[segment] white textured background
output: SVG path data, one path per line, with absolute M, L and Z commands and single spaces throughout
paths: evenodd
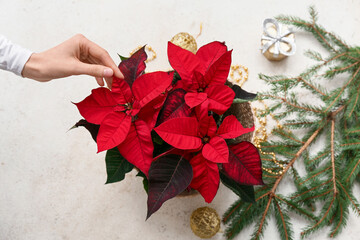
M 90 90 L 97 87 L 95 80 L 87 76 L 70 77 L 43 84 L 2 71 L 0 76 L 0 240 L 87 239 L 91 240 L 114 239 L 174 239 L 196 239 L 189 226 L 189 218 L 192 211 L 199 207 L 207 205 L 200 196 L 183 199 L 176 198 L 169 201 L 146 222 L 146 195 L 143 190 L 141 180 L 135 177 L 135 173 L 128 174 L 125 181 L 105 186 L 106 176 L 104 154 L 96 154 L 96 146 L 85 128 L 67 131 L 81 117 L 71 101 L 78 102 L 90 94 Z M 81 33 L 108 50 L 114 60 L 118 62 L 117 52 L 126 55 L 139 45 L 148 44 L 156 50 L 158 57 L 156 61 L 149 63 L 148 70 L 165 70 L 169 68 L 166 53 L 167 41 L 175 34 L 182 31 L 197 35 L 200 23 L 203 22 L 203 33 L 198 39 L 199 46 L 214 40 L 226 41 L 229 48 L 233 50 L 233 63 L 249 66 L 250 78 L 244 87 L 247 91 L 257 91 L 262 84 L 257 77 L 257 73 L 276 74 L 298 74 L 311 63 L 302 54 L 306 48 L 321 49 L 311 36 L 304 33 L 296 34 L 298 50 L 296 55 L 278 63 L 269 62 L 258 52 L 263 20 L 281 13 L 307 17 L 307 7 L 314 3 L 320 13 L 319 22 L 345 39 L 349 44 L 360 45 L 360 2 L 356 0 L 290 1 L 286 0 L 260 1 L 211 0 L 205 1 L 165 1 L 81 0 L 65 1 L 43 0 L 0 0 L 0 33 L 14 41 L 36 52 L 45 50 L 67 39 L 77 33 Z M 211 206 L 222 214 L 236 198 L 234 194 L 221 185 L 219 191 Z M 360 221 L 352 213 L 346 228 L 338 239 L 360 239 Z M 265 239 L 279 239 L 272 220 L 265 232 Z M 294 216 L 296 240 L 305 221 L 301 218 Z M 327 228 L 314 236 L 310 239 L 327 239 Z M 248 229 L 239 234 L 237 239 L 248 239 L 252 229 Z M 219 233 L 214 239 L 225 239 Z

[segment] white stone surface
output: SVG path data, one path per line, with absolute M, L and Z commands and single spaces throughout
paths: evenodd
M 13 240 L 83 239 L 90 240 L 113 239 L 145 239 L 149 240 L 170 239 L 176 240 L 196 239 L 189 226 L 189 218 L 192 211 L 199 207 L 207 205 L 200 196 L 183 199 L 177 198 L 166 202 L 163 207 L 146 222 L 146 196 L 143 191 L 141 180 L 135 177 L 135 173 L 128 174 L 125 181 L 116 184 L 104 185 L 106 178 L 104 154 L 96 154 L 96 146 L 84 128 L 66 132 L 81 117 L 72 102 L 78 102 L 88 95 L 92 89 L 97 87 L 95 80 L 87 76 L 80 76 L 57 80 L 44 84 L 18 77 L 2 70 L 0 78 L 0 240 Z M 350 44 L 360 44 L 360 2 L 355 0 L 288 1 L 284 0 L 262 1 L 199 0 L 173 1 L 110 0 L 106 1 L 86 0 L 60 1 L 48 0 L 0 0 L 0 32 L 15 42 L 35 51 L 43 51 L 63 41 L 77 33 L 81 33 L 108 50 L 114 60 L 118 62 L 117 52 L 125 55 L 140 45 L 148 44 L 156 50 L 158 59 L 148 65 L 148 70 L 169 70 L 166 53 L 167 41 L 175 34 L 182 31 L 197 35 L 200 23 L 203 23 L 203 33 L 198 39 L 199 46 L 214 40 L 224 40 L 233 52 L 233 63 L 249 66 L 250 78 L 244 87 L 247 91 L 257 91 L 263 84 L 257 77 L 257 73 L 276 74 L 298 74 L 311 62 L 301 54 L 306 48 L 321 49 L 310 35 L 302 32 L 296 34 L 298 50 L 296 55 L 278 63 L 269 62 L 260 53 L 259 49 L 263 20 L 281 13 L 307 17 L 307 7 L 314 3 L 320 13 L 319 22 L 345 39 Z M 222 214 L 237 197 L 222 185 L 211 206 Z M 346 228 L 338 239 L 360 239 L 360 220 L 351 214 Z M 270 221 L 265 234 L 265 239 L 278 239 L 274 221 Z M 298 240 L 300 230 L 306 222 L 301 218 L 294 215 L 295 235 Z M 327 228 L 308 239 L 327 239 Z M 242 232 L 236 239 L 249 239 L 251 228 Z M 212 239 L 226 239 L 219 234 Z

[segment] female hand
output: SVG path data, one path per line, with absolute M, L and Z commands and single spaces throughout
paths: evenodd
M 85 74 L 94 76 L 100 86 L 104 86 L 104 78 L 109 88 L 111 88 L 112 78 L 114 75 L 119 78 L 123 78 L 122 74 L 106 50 L 89 40 L 81 34 L 78 34 L 55 47 L 40 53 L 33 53 L 28 61 L 25 65 L 22 74 L 25 77 L 43 82 L 58 78 L 69 77 L 67 76 Z

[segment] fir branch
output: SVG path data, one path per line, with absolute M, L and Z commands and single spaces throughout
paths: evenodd
M 299 81 L 300 79 L 305 85 L 309 87 L 316 92 L 322 95 L 323 96 L 328 96 L 320 90 L 319 87 L 315 87 L 315 86 L 306 81 L 305 80 L 303 77 L 299 77 Z
M 263 227 L 266 223 L 265 221 L 268 213 L 271 202 L 273 198 L 273 195 L 269 195 L 269 198 L 264 212 L 261 219 L 258 229 L 257 229 L 256 233 L 252 239 L 260 239 L 258 238 L 262 235 L 263 231 Z
M 343 219 L 343 209 L 341 204 L 339 205 L 340 209 L 340 219 L 337 225 L 336 224 L 336 228 L 331 232 L 330 237 L 333 238 L 337 233 L 342 223 Z M 336 216 L 334 213 L 334 217 Z
M 299 109 L 310 112 L 318 113 L 322 113 L 320 112 L 322 111 L 311 108 L 310 108 L 292 103 L 285 98 L 284 98 L 277 96 L 266 94 L 259 96 L 262 97 L 265 99 L 269 98 L 272 99 L 277 99 L 282 100 L 283 103 L 285 103 L 290 106 L 294 108 Z
M 290 198 L 293 199 L 294 199 L 299 197 L 312 191 L 316 189 L 321 187 L 322 186 L 327 184 L 333 180 L 331 179 L 319 185 L 313 187 L 305 191 L 302 191 L 302 192 L 295 195 Z
M 308 50 L 306 51 L 305 51 L 304 55 L 314 60 L 319 61 L 325 61 L 319 52 L 316 52 L 312 50 Z
M 349 99 L 347 110 L 345 113 L 346 118 L 348 118 L 349 119 L 352 115 L 358 106 L 359 94 L 360 94 L 359 89 L 360 91 L 360 84 L 358 88 L 357 86 L 356 92 L 354 93 L 356 97 L 355 98 L 353 97 Z M 352 91 L 350 94 L 353 95 Z
M 318 221 L 318 218 L 311 213 L 302 208 L 298 207 L 296 203 L 290 200 L 286 200 L 285 198 L 281 198 L 279 195 L 275 195 L 276 198 L 281 201 L 287 204 L 289 208 L 300 215 L 305 217 L 310 220 L 317 221 Z
M 334 193 L 336 196 L 337 192 L 336 183 L 335 164 L 335 160 L 334 143 L 335 125 L 335 119 L 332 119 L 331 122 L 331 156 L 332 172 L 333 176 L 332 177 Z
M 324 213 L 322 218 L 314 225 L 310 228 L 307 229 L 301 233 L 301 236 L 304 237 L 308 235 L 308 234 L 312 232 L 316 229 L 320 227 L 325 225 L 324 220 L 328 218 L 329 216 L 335 200 L 335 195 L 333 195 L 333 197 L 328 207 L 327 208 L 325 213 Z
M 345 193 L 347 198 L 349 199 L 352 204 L 353 208 L 354 208 L 358 215 L 360 215 L 360 209 L 359 205 L 356 201 L 354 197 L 350 196 L 350 195 L 346 190 L 343 185 L 339 182 L 338 182 L 341 188 L 344 192 Z
M 331 151 L 327 151 L 319 153 L 316 157 L 315 157 L 309 160 L 306 160 L 305 163 L 307 165 L 313 167 L 319 163 L 319 161 L 320 161 L 327 157 L 328 155 Z
M 327 225 L 331 227 L 330 237 L 334 237 L 341 232 L 347 221 L 349 207 L 353 208 L 356 213 L 360 215 L 360 208 L 357 200 L 353 195 L 351 190 L 356 180 L 360 182 L 360 106 L 360 47 L 350 47 L 335 34 L 331 33 L 317 23 L 317 13 L 314 8 L 309 7 L 310 20 L 306 21 L 298 17 L 286 16 L 279 16 L 277 19 L 284 23 L 290 24 L 311 33 L 330 54 L 324 57 L 317 52 L 309 50 L 306 55 L 319 62 L 296 77 L 259 75 L 270 87 L 269 91 L 258 94 L 258 98 L 264 100 L 270 100 L 271 104 L 260 116 L 264 117 L 269 114 L 281 123 L 272 131 L 276 140 L 269 140 L 260 144 L 263 151 L 274 152 L 278 162 L 285 166 L 281 172 L 278 163 L 274 163 L 266 154 L 261 154 L 263 161 L 263 166 L 269 169 L 279 170 L 280 175 L 264 174 L 267 187 L 258 192 L 259 199 L 256 206 L 232 206 L 226 219 L 233 219 L 227 228 L 228 238 L 232 238 L 246 226 L 255 222 L 255 230 L 251 238 L 259 240 L 262 236 L 268 219 L 271 215 L 275 217 L 278 230 L 282 239 L 292 239 L 292 227 L 288 219 L 288 211 L 292 211 L 304 217 L 312 222 L 302 233 L 303 238 Z M 282 196 L 277 194 L 280 184 L 291 168 L 292 183 L 298 188 L 295 192 Z M 302 102 L 296 93 L 300 89 L 310 91 L 311 97 L 316 98 L 320 107 Z M 345 72 L 350 76 L 338 87 L 331 91 L 328 90 L 328 81 Z M 295 162 L 299 162 L 300 158 L 304 160 L 306 175 L 302 177 L 298 174 L 294 167 Z M 318 217 L 308 211 L 308 207 L 314 211 L 315 203 L 322 206 Z M 301 135 L 296 135 L 288 129 L 301 129 Z M 324 141 L 322 147 L 317 144 L 318 140 Z
M 359 61 L 352 63 L 349 65 L 343 66 L 339 66 L 329 69 L 331 70 L 326 71 L 325 75 L 324 73 L 323 75 L 325 78 L 329 78 L 329 79 L 334 77 L 335 75 L 346 72 L 348 70 L 351 68 L 352 68 L 360 63 Z
M 358 156 L 357 155 L 349 165 L 348 171 L 350 171 L 350 173 L 346 172 L 344 176 L 348 176 L 347 177 L 345 181 L 348 182 L 352 182 L 354 181 L 356 176 L 360 171 L 359 162 L 360 164 L 360 157 Z
M 290 219 L 286 212 L 285 213 L 284 209 L 282 210 L 279 203 L 278 203 L 275 198 L 273 202 L 274 202 L 275 208 L 278 209 L 274 211 L 275 213 L 275 217 L 277 225 L 278 231 L 280 232 L 281 238 L 287 240 L 292 239 L 293 231 L 292 233 Z
M 283 173 L 275 183 L 272 189 L 271 188 L 271 193 L 275 194 L 276 189 L 281 181 L 286 172 L 288 171 L 291 166 L 295 163 L 296 159 L 298 159 L 303 151 L 309 146 L 319 133 L 321 131 L 322 127 L 320 128 L 318 128 L 304 144 L 300 149 L 295 155 L 295 156 L 289 163 L 284 170 Z
M 301 185 L 312 179 L 325 172 L 326 172 L 326 171 L 331 169 L 330 165 L 329 167 L 326 168 L 320 171 L 315 174 L 312 175 L 308 178 L 299 184 Z
M 234 214 L 233 213 L 238 210 L 240 206 L 241 207 L 244 202 L 239 198 L 225 213 L 222 220 L 225 224 L 234 217 Z M 252 204 L 249 204 L 248 209 L 250 208 Z
M 340 54 L 336 54 L 331 56 L 322 63 L 314 66 L 307 70 L 301 74 L 300 75 L 300 76 L 305 77 L 309 77 L 313 74 L 320 70 L 323 66 L 324 67 L 329 64 L 340 59 L 348 54 L 347 52 L 344 52 Z
M 295 120 L 288 120 L 287 122 L 283 124 L 285 127 L 298 126 L 302 128 L 307 126 L 305 125 L 310 125 L 315 123 L 316 122 L 307 121 L 303 121 L 299 122 Z

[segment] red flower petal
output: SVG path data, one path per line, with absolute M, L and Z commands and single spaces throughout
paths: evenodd
M 191 82 L 194 70 L 196 69 L 201 72 L 205 72 L 204 71 L 203 67 L 198 57 L 189 51 L 177 46 L 170 42 L 168 42 L 168 56 L 170 64 L 179 74 L 182 79 L 182 81 L 190 81 L 191 84 Z
M 173 78 L 173 73 L 162 72 L 158 71 L 159 72 L 154 72 L 145 74 L 136 79 L 132 86 L 132 92 L 136 99 L 140 102 L 141 108 L 154 99 L 160 96 L 160 94 L 165 93 L 167 88 L 170 86 Z
M 246 133 L 254 131 L 254 126 L 250 128 L 244 128 L 234 115 L 229 115 L 231 116 L 227 116 L 223 121 L 217 132 L 218 135 L 226 139 L 235 138 Z
M 133 53 L 129 59 L 124 60 L 119 64 L 119 68 L 123 75 L 124 75 L 124 79 L 127 84 L 131 87 L 135 80 L 136 79 L 144 72 L 145 68 L 146 67 L 145 62 L 147 58 L 147 55 L 145 51 L 145 46 L 136 51 L 134 54 Z
M 199 105 L 204 102 L 207 98 L 207 94 L 203 92 L 188 92 L 185 96 L 185 101 L 187 105 L 191 108 L 192 108 Z
M 213 117 L 211 116 L 205 116 L 205 117 L 199 120 L 199 132 L 201 137 L 203 137 L 207 136 L 211 138 L 212 137 L 213 137 L 217 130 L 217 126 L 215 121 Z
M 207 117 L 208 115 L 208 108 L 209 102 L 207 98 L 203 103 L 200 103 L 202 104 L 196 107 L 195 108 L 195 114 L 199 122 L 200 122 L 202 118 L 203 119 Z
M 130 128 L 131 122 L 131 116 L 127 115 L 122 112 L 116 112 L 109 114 L 105 117 L 100 126 L 99 132 L 97 138 L 98 152 L 110 149 L 115 147 L 124 141 L 128 134 Z
M 218 189 L 220 180 L 218 167 L 216 163 L 209 162 L 203 157 L 201 153 L 199 153 L 189 161 L 193 168 L 193 178 L 190 187 L 194 189 L 198 190 L 208 204 L 212 201 L 216 194 Z
M 227 163 L 229 160 L 229 152 L 228 147 L 224 139 L 221 138 L 216 136 L 211 139 L 209 143 L 205 144 L 202 150 L 202 155 L 203 153 L 204 158 L 215 163 Z
M 224 113 L 231 105 L 233 101 L 235 94 L 233 90 L 227 86 L 225 85 L 213 85 L 208 87 L 205 91 L 206 92 L 208 96 L 209 106 L 209 110 L 211 110 L 220 115 Z
M 107 115 L 113 112 L 114 108 L 117 104 L 112 95 L 109 89 L 105 88 L 98 88 L 92 90 L 92 94 L 87 97 L 82 101 L 78 103 L 75 103 L 81 115 L 89 122 L 95 124 L 100 124 L 105 117 Z M 124 110 L 119 105 L 117 110 Z
M 228 76 L 231 64 L 231 55 L 232 51 L 229 51 L 224 54 L 213 64 L 210 67 L 206 73 L 204 77 L 206 82 L 207 82 L 211 85 L 212 84 L 225 84 L 226 81 Z
M 204 75 L 200 72 L 195 70 L 193 73 L 192 84 L 189 88 L 197 91 L 200 88 L 204 88 L 204 90 L 207 85 L 206 81 L 205 83 Z
M 142 108 L 138 114 L 139 119 L 140 119 L 146 122 L 150 129 L 153 129 L 155 125 L 160 111 L 166 98 L 166 95 L 162 95 L 157 98 L 153 100 L 148 104 Z
M 254 145 L 249 142 L 244 141 L 238 144 L 229 146 L 229 163 L 222 164 L 223 168 L 227 175 L 240 184 L 247 185 L 263 185 L 262 174 L 262 170 L 260 156 L 257 149 Z
M 199 57 L 204 64 L 207 70 L 213 63 L 214 63 L 224 54 L 227 52 L 227 48 L 225 44 L 217 41 L 213 41 L 215 42 L 212 42 L 203 46 L 197 51 L 196 56 Z
M 196 118 L 190 117 L 186 117 L 184 118 L 177 118 L 171 119 L 163 123 L 159 126 L 154 129 L 158 134 L 161 138 L 169 144 L 175 147 L 180 149 L 189 150 L 198 149 L 202 144 L 201 140 L 198 136 L 198 123 Z
M 141 120 L 137 120 L 132 123 L 127 137 L 118 147 L 120 154 L 128 161 L 134 165 L 142 172 L 147 176 L 153 157 L 153 152 L 154 148 L 151 136 L 150 130 L 145 122 Z
M 121 79 L 114 76 L 113 78 L 112 89 L 112 95 L 117 102 L 118 103 L 124 104 L 127 103 L 132 102 L 132 99 L 133 95 L 129 86 L 124 80 L 125 79 Z

